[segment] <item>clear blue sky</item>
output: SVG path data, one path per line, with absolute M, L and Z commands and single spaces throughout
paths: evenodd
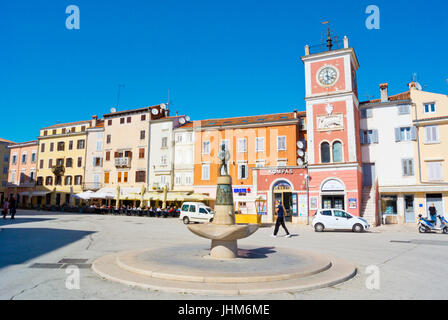
M 187 114 L 193 119 L 200 119 L 282 112 L 304 109 L 304 71 L 300 57 L 304 52 L 304 45 L 319 43 L 324 29 L 320 22 L 330 20 L 333 28 L 340 37 L 347 35 L 358 56 L 360 67 L 358 75 L 359 98 L 366 101 L 367 95 L 379 97 L 378 83 L 388 82 L 391 94 L 405 91 L 413 73 L 418 73 L 418 80 L 430 91 L 448 94 L 448 38 L 448 2 L 440 0 L 418 1 L 285 1 L 281 0 L 171 1 L 132 0 L 120 1 L 72 0 L 68 1 L 4 0 L 0 2 L 0 104 L 2 115 L 0 129 L 0 137 L 18 142 L 36 139 L 39 128 L 57 123 L 90 119 L 93 114 L 101 116 L 117 105 L 117 84 L 126 84 L 122 90 L 119 110 L 157 104 L 166 101 L 168 88 L 171 88 L 172 111 Z M 365 26 L 366 6 L 376 4 L 381 10 L 381 30 L 368 30 Z M 66 14 L 65 9 L 70 3 L 80 7 L 80 30 L 68 30 L 65 26 Z

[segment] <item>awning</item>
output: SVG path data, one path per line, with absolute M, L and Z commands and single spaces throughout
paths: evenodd
M 32 197 L 37 196 L 44 196 L 52 192 L 50 191 L 35 191 L 32 193 Z
M 73 194 L 73 197 L 84 200 L 88 200 L 92 198 L 92 194 L 93 196 L 95 193 L 95 192 L 88 190 L 88 191 L 77 194 Z
M 116 190 L 112 188 L 103 188 L 93 193 L 90 197 L 92 199 L 114 199 L 116 195 Z

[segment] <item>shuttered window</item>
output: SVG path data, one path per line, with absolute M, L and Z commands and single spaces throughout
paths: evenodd
M 104 182 L 105 184 L 109 184 L 110 174 L 109 172 L 105 172 L 104 175 Z
M 439 133 L 438 126 L 426 126 L 424 127 L 425 139 L 425 143 L 438 143 L 439 141 Z
M 428 180 L 433 181 L 438 181 L 443 180 L 442 163 L 443 162 L 437 161 L 435 162 L 428 162 L 427 164 L 427 168 Z
M 402 175 L 405 176 L 413 176 L 414 174 L 414 168 L 413 159 L 402 159 Z

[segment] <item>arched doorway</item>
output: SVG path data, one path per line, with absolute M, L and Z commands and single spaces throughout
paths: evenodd
M 292 221 L 293 195 L 293 187 L 287 180 L 281 180 L 276 182 L 273 186 L 272 192 L 273 196 L 273 217 L 275 214 L 275 205 L 278 200 L 283 204 L 285 211 L 285 221 Z
M 338 209 L 345 210 L 345 186 L 340 180 L 333 178 L 334 179 L 329 179 L 324 182 L 321 187 L 321 208 L 324 209 L 334 208 Z

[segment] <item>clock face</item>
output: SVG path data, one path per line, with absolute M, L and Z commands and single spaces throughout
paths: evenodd
M 337 69 L 331 66 L 325 66 L 321 68 L 317 74 L 317 79 L 320 85 L 325 86 L 330 86 L 336 83 L 337 80 L 339 76 Z

